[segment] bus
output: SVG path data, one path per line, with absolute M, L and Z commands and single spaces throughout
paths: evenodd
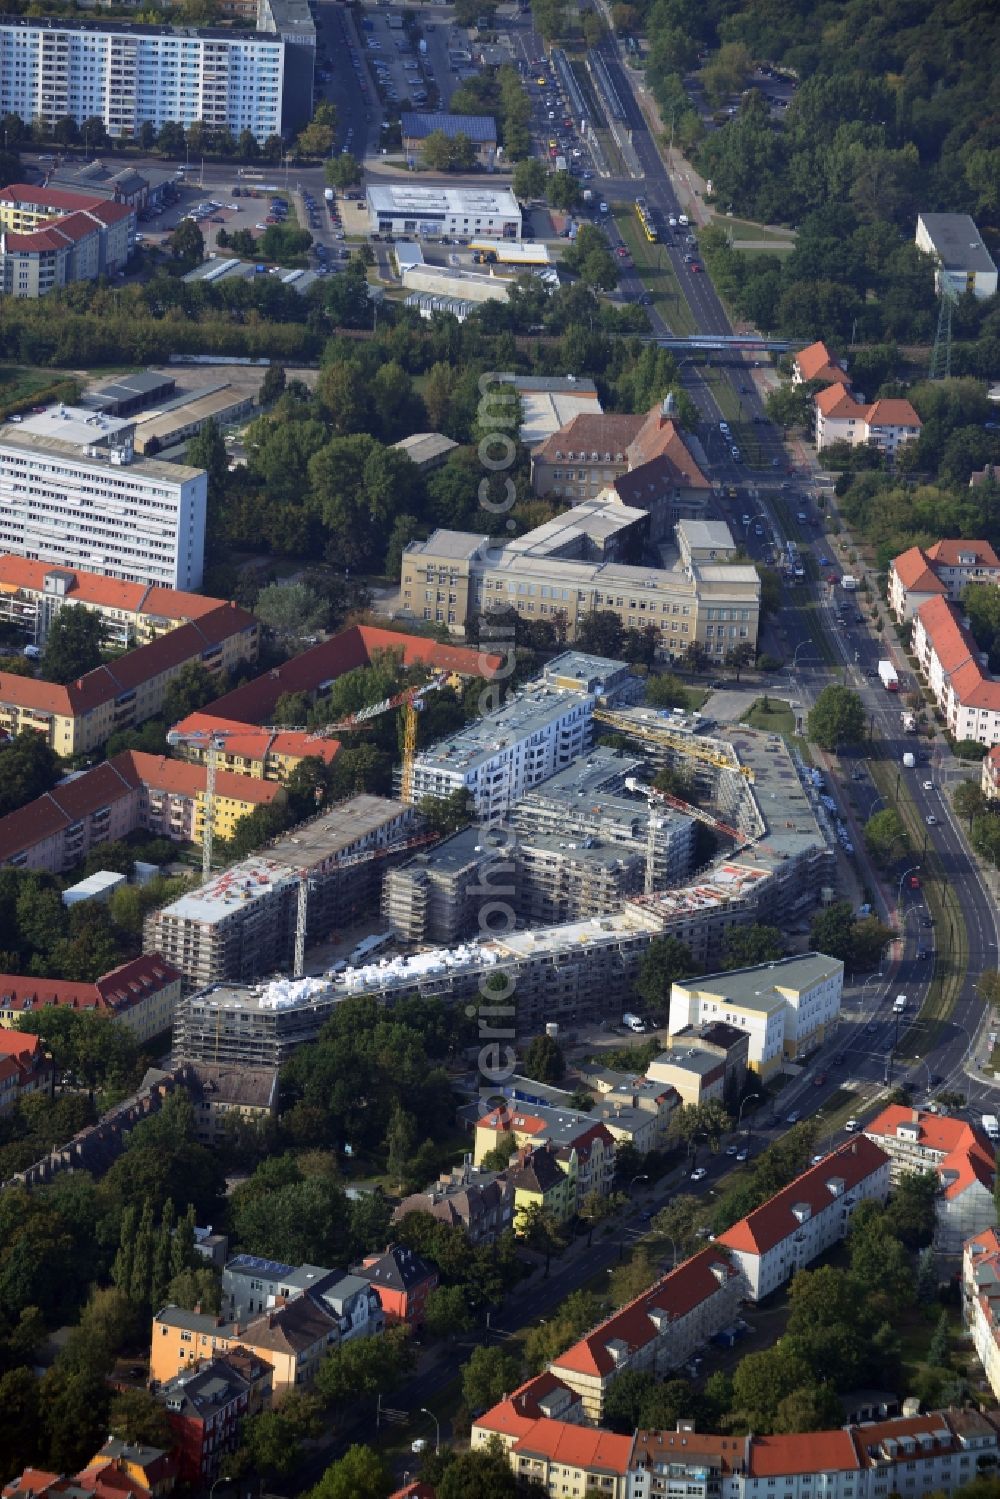
M 642 198 L 636 200 L 635 207 L 637 217 L 648 241 L 655 242 L 659 240 L 659 228 L 655 209 L 650 207 Z

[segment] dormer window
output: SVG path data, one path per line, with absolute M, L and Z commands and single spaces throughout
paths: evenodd
M 809 1204 L 805 1203 L 796 1203 L 791 1209 L 793 1217 L 801 1224 L 809 1220 L 811 1216 L 811 1208 Z

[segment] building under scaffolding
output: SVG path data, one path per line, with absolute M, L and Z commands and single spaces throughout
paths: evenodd
M 421 822 L 413 807 L 365 793 L 330 808 L 276 840 L 261 853 L 243 861 L 147 917 L 144 932 L 144 950 L 168 955 L 191 988 L 231 979 L 247 981 L 291 965 L 294 950 L 297 906 L 301 881 L 308 883 L 307 942 L 325 940 L 336 927 L 349 923 L 377 903 L 386 858 L 406 857 Z

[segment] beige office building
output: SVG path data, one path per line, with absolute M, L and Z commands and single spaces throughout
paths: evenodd
M 681 657 L 695 640 L 717 659 L 743 643 L 756 649 L 760 607 L 760 581 L 754 566 L 691 562 L 686 569 L 668 570 L 638 566 L 621 558 L 638 555 L 633 538 L 641 538 L 649 519 L 641 512 L 612 501 L 592 499 L 507 545 L 495 546 L 487 535 L 439 529 L 426 541 L 411 542 L 403 555 L 400 603 L 403 616 L 447 624 L 452 634 L 463 635 L 470 616 L 512 608 L 528 616 L 564 620 L 567 640 L 575 640 L 581 620 L 598 611 L 614 612 L 626 627 L 652 625 L 660 631 L 662 652 Z

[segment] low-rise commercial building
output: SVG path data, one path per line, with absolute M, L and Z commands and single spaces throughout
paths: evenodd
M 889 565 L 887 596 L 890 608 L 899 624 L 911 620 L 923 605 L 938 597 L 943 597 L 956 604 L 961 603 L 965 588 L 972 583 L 1000 584 L 1000 560 L 988 541 L 944 539 L 925 549 L 918 546 L 912 547 L 892 560 Z
M 840 1147 L 719 1236 L 718 1243 L 731 1255 L 733 1265 L 740 1271 L 745 1295 L 754 1302 L 760 1301 L 836 1243 L 847 1237 L 853 1212 L 862 1200 L 886 1201 L 890 1184 L 890 1157 L 873 1141 L 861 1134 Z
M 671 1033 L 719 1019 L 748 1033 L 749 1039 L 748 1064 L 764 1081 L 780 1068 L 783 1060 L 804 1056 L 821 1044 L 839 1018 L 843 987 L 844 963 L 816 952 L 672 984 L 668 1027 Z
M 985 246 L 976 224 L 969 215 L 958 213 L 922 213 L 917 218 L 915 241 L 918 248 L 932 256 L 936 264 L 935 283 L 939 296 L 946 287 L 954 295 L 961 296 L 970 291 L 979 299 L 987 299 L 997 294 L 998 284 L 997 267 Z
M 930 1172 L 938 1181 L 936 1245 L 945 1253 L 958 1252 L 965 1241 L 996 1225 L 997 1216 L 993 1193 L 996 1171 L 995 1148 L 982 1130 L 962 1119 L 892 1104 L 867 1124 L 864 1132 L 890 1157 L 891 1179 L 894 1184 L 907 1172 Z
M 59 567 L 83 569 L 128 581 L 190 591 L 199 587 L 203 573 L 207 478 L 204 470 L 135 457 L 135 420 L 109 417 L 85 408 L 60 405 L 0 427 L 0 549 Z
M 403 151 L 408 167 L 413 168 L 422 165 L 427 136 L 442 134 L 450 141 L 463 136 L 473 147 L 476 164 L 490 170 L 495 165 L 497 153 L 497 129 L 495 119 L 489 116 L 452 114 L 441 112 L 425 112 L 403 111 L 400 118 Z
M 165 449 L 175 448 L 198 434 L 210 421 L 222 426 L 252 417 L 256 407 L 255 394 L 232 384 L 221 384 L 214 388 L 182 392 L 142 415 L 137 422 L 135 438 L 136 452 L 151 456 Z
M 440 433 L 415 433 L 392 444 L 392 448 L 410 459 L 413 464 L 424 474 L 432 472 L 443 466 L 452 452 L 458 448 L 459 444 Z
M 504 188 L 450 188 L 379 182 L 367 185 L 366 197 L 370 229 L 378 233 L 409 234 L 423 238 L 453 236 L 521 240 L 522 212 L 512 192 Z
M 961 622 L 957 608 L 944 597 L 937 597 L 920 606 L 913 618 L 912 644 L 918 667 L 946 721 L 948 730 L 956 740 L 969 739 L 988 746 L 1000 743 L 1000 683 L 989 675 L 986 652 L 981 652 L 972 634 Z

